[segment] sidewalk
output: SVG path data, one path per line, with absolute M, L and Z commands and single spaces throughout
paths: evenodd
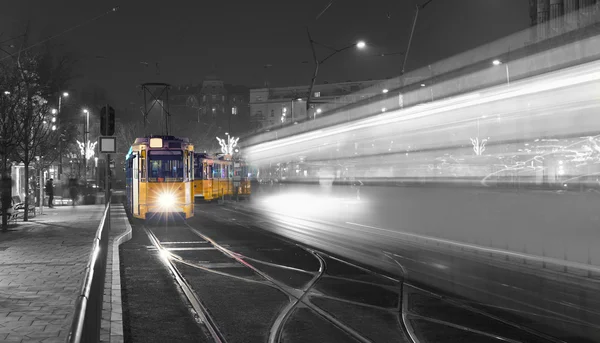
M 81 285 L 92 244 L 93 239 L 103 213 L 104 205 L 66 206 L 51 209 L 43 208 L 44 213 L 33 218 L 28 222 L 20 221 L 6 232 L 0 232 L 0 342 L 64 342 L 68 334 L 76 301 Z

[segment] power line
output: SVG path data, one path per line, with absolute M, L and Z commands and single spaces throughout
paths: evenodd
M 0 62 L 10 57 L 13 57 L 24 51 L 31 49 L 39 45 L 47 42 L 65 34 L 75 29 L 95 21 L 109 14 L 109 13 L 116 12 L 119 8 L 119 6 L 115 6 L 99 15 L 71 27 L 70 27 L 59 33 L 42 40 L 27 47 L 21 49 L 15 53 L 5 57 L 0 58 Z

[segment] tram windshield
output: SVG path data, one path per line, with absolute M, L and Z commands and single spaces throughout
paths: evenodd
M 184 175 L 184 164 L 182 150 L 151 150 L 149 152 L 148 181 L 153 182 L 172 182 L 183 181 Z

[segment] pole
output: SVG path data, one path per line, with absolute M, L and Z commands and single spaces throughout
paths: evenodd
M 110 198 L 110 183 L 109 185 L 110 179 L 109 175 L 110 171 L 110 154 L 106 154 L 106 158 L 105 175 L 105 204 L 108 204 L 108 202 Z
M 110 154 L 106 153 L 105 170 L 105 204 L 107 207 L 109 202 L 110 196 L 110 186 L 109 182 L 110 164 Z M 109 115 L 109 110 L 110 108 L 108 104 L 106 104 L 106 110 L 105 123 L 105 127 L 108 128 L 109 121 L 108 120 Z
M 84 129 L 83 133 L 84 147 L 83 159 L 84 173 L 84 186 L 87 187 L 87 121 L 84 121 Z
M 45 183 L 43 177 L 43 169 L 44 168 L 40 167 L 40 171 L 39 182 L 40 188 L 39 192 L 40 198 L 40 215 L 43 214 L 43 210 L 44 194 L 44 189 Z
M 85 145 L 86 143 L 85 164 L 86 168 L 85 169 L 85 183 L 86 187 L 88 186 L 87 171 L 87 151 L 89 139 L 89 110 L 86 114 L 86 140 Z
M 62 132 L 61 134 L 62 129 L 60 124 L 61 112 L 61 106 L 62 94 L 59 94 L 58 109 L 57 115 L 58 119 L 57 120 L 57 124 L 59 131 L 59 163 L 58 180 L 61 180 L 61 175 L 63 171 L 62 168 Z
M 406 50 L 406 52 L 404 56 L 404 61 L 402 66 L 401 75 L 405 74 L 405 69 L 412 41 L 416 25 L 420 7 L 418 4 L 416 7 L 416 11 L 409 39 L 408 46 Z
M 319 61 L 317 58 L 313 40 L 310 34 L 308 27 L 307 26 L 307 33 L 310 44 L 315 65 L 315 67 L 311 81 L 307 98 L 306 108 L 307 112 L 307 120 L 311 119 L 310 118 L 310 104 L 312 96 L 312 93 L 318 72 L 319 66 Z

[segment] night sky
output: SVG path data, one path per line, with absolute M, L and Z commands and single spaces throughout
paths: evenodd
M 173 84 L 198 83 L 215 68 L 217 73 L 226 83 L 261 86 L 267 78 L 273 86 L 303 85 L 309 83 L 313 66 L 304 62 L 312 59 L 305 27 L 309 26 L 315 41 L 340 48 L 361 38 L 370 46 L 365 50 L 348 50 L 337 55 L 321 66 L 318 82 L 377 79 L 399 75 L 403 59 L 402 55 L 377 56 L 381 54 L 399 53 L 405 50 L 414 14 L 415 0 L 338 0 L 316 21 L 317 16 L 331 0 L 315 0 L 293 1 L 277 0 L 183 1 L 131 0 L 118 2 L 69 0 L 58 1 L 38 0 L 3 1 L 0 15 L 0 42 L 23 32 L 29 19 L 32 30 L 32 43 L 80 24 L 84 24 L 52 40 L 77 57 L 76 79 L 71 83 L 74 88 L 95 85 L 107 89 L 111 101 L 120 107 L 142 100 L 138 85 L 145 82 L 167 82 Z M 410 70 L 529 27 L 528 0 L 435 0 L 420 12 L 407 69 Z M 84 23 L 118 5 L 120 9 L 91 22 Z M 318 49 L 321 59 L 328 54 L 327 49 Z

